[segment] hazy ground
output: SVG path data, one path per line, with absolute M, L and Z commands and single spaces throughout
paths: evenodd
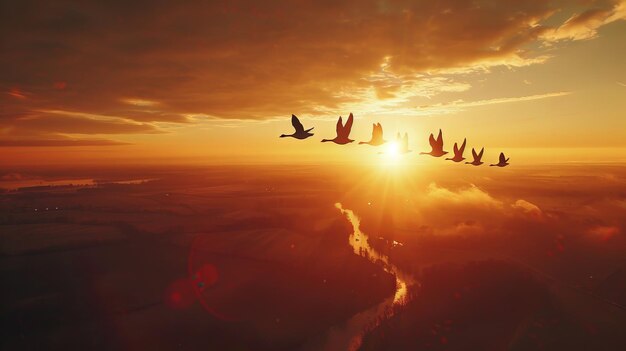
M 79 348 L 116 349 L 293 349 L 319 344 L 329 329 L 394 294 L 394 278 L 375 264 L 353 254 L 347 242 L 351 227 L 333 204 L 340 202 L 359 216 L 372 245 L 389 256 L 393 263 L 414 274 L 421 284 L 413 289 L 414 299 L 365 337 L 364 349 L 468 349 L 468 345 L 490 349 L 621 348 L 626 315 L 626 167 L 615 165 L 578 165 L 499 169 L 451 164 L 439 167 L 427 164 L 415 168 L 401 165 L 350 167 L 257 167 L 82 169 L 2 169 L 0 187 L 31 186 L 0 194 L 0 273 L 2 277 L 2 344 L 5 349 Z M 140 184 L 127 184 L 129 180 L 150 180 Z

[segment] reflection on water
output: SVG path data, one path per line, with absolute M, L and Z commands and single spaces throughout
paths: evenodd
M 368 236 L 360 230 L 360 221 L 353 211 L 343 208 L 341 203 L 334 204 L 347 218 L 353 226 L 353 232 L 349 238 L 349 243 L 355 254 L 368 258 L 372 262 L 382 266 L 385 271 L 395 275 L 396 279 L 396 289 L 394 294 L 377 305 L 359 313 L 350 318 L 346 325 L 340 328 L 333 328 L 330 332 L 325 349 L 328 350 L 356 350 L 360 347 L 364 333 L 370 328 L 375 327 L 376 323 L 386 316 L 389 317 L 393 306 L 407 302 L 408 294 L 408 287 L 415 284 L 415 280 L 408 274 L 389 262 L 389 258 L 385 255 L 381 254 L 369 245 Z
M 368 236 L 363 233 L 360 229 L 360 221 L 353 211 L 343 208 L 341 204 L 339 203 L 334 205 L 345 215 L 346 215 L 353 227 L 353 232 L 349 238 L 349 243 L 355 254 L 368 258 L 371 262 L 382 265 L 384 270 L 396 276 L 396 290 L 393 302 L 398 303 L 403 302 L 407 295 L 407 281 L 412 279 L 410 276 L 402 273 L 397 267 L 390 263 L 388 257 L 378 252 L 369 245 Z

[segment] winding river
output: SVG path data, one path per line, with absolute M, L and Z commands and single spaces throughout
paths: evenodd
M 353 315 L 344 325 L 334 327 L 330 330 L 323 350 L 357 350 L 361 345 L 363 336 L 368 329 L 375 327 L 377 322 L 389 315 L 395 305 L 407 303 L 408 288 L 417 282 L 409 274 L 404 272 L 394 265 L 389 262 L 389 258 L 385 255 L 377 251 L 369 245 L 368 236 L 360 230 L 360 221 L 353 211 L 343 208 L 342 203 L 336 203 L 335 207 L 345 215 L 353 227 L 353 231 L 349 237 L 349 244 L 352 248 L 355 254 L 368 258 L 372 262 L 382 266 L 384 270 L 394 275 L 396 279 L 396 289 L 393 296 L 390 296 L 377 305 Z

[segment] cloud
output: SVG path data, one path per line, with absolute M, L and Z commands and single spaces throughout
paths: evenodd
M 468 186 L 455 189 L 447 188 L 431 182 L 424 191 L 413 197 L 412 207 L 402 211 L 394 217 L 401 227 L 428 227 L 432 233 L 439 235 L 460 235 L 464 236 L 483 235 L 503 235 L 525 230 L 544 231 L 549 232 L 549 228 L 559 221 L 558 216 L 546 213 L 537 205 L 524 199 L 518 199 L 511 202 L 507 200 L 496 198 L 486 191 L 472 184 Z
M 69 111 L 44 111 L 41 114 L 18 117 L 8 123 L 9 128 L 16 129 L 23 132 L 44 133 L 87 134 L 107 134 L 162 133 L 159 129 L 152 125 L 147 123 L 141 123 L 118 118 L 98 118 L 94 116 L 89 117 Z
M 127 104 L 133 105 L 136 106 L 147 107 L 159 105 L 159 103 L 160 102 L 141 99 L 133 98 L 128 98 L 124 99 L 121 99 L 121 101 Z
M 70 134 L 75 129 L 95 133 L 95 124 L 101 124 L 105 134 L 154 133 L 156 129 L 150 123 L 194 123 L 186 116 L 203 115 L 232 120 L 261 120 L 298 113 L 313 116 L 329 115 L 352 108 L 367 107 L 376 113 L 421 112 L 397 108 L 415 97 L 469 90 L 469 84 L 441 74 L 458 74 L 500 66 L 517 67 L 544 63 L 551 56 L 529 47 L 542 42 L 586 38 L 603 25 L 623 18 L 624 4 L 587 1 L 582 12 L 554 28 L 544 24 L 553 14 L 580 3 L 574 0 L 560 2 L 503 0 L 487 5 L 468 0 L 421 1 L 393 0 L 384 1 L 304 2 L 280 1 L 262 4 L 251 0 L 236 1 L 134 2 L 110 2 L 26 1 L 6 3 L 0 16 L 0 66 L 5 68 L 0 75 L 1 103 L 14 114 L 0 120 L 0 128 L 13 127 L 17 116 L 29 115 L 36 111 L 80 111 L 83 116 L 69 115 L 58 125 L 68 129 L 55 128 L 41 118 L 27 126 Z M 529 100 L 547 97 L 537 96 L 455 103 L 467 106 Z M 94 122 L 93 116 L 115 116 L 124 122 Z M 81 127 L 71 127 L 69 116 Z
M 423 199 L 427 204 L 439 206 L 444 205 L 451 205 L 472 206 L 484 208 L 502 208 L 503 203 L 495 199 L 485 192 L 474 185 L 470 185 L 469 187 L 460 189 L 456 191 L 452 191 L 444 187 L 441 187 L 434 183 L 431 183 L 428 187 L 425 197 Z
M 599 226 L 595 226 L 589 229 L 588 233 L 594 237 L 596 237 L 604 241 L 606 241 L 610 239 L 616 235 L 620 233 L 620 228 L 616 226 L 610 226 L 603 225 Z
M 78 146 L 105 146 L 128 145 L 129 143 L 103 139 L 32 139 L 20 139 L 16 140 L 0 140 L 0 147 L 55 147 Z
M 0 134 L 1 138 L 0 147 L 42 147 L 49 146 L 53 147 L 70 146 L 103 146 L 126 145 L 129 143 L 99 138 L 76 138 L 76 136 L 83 135 L 147 134 L 158 134 L 166 132 L 150 123 L 145 123 L 115 116 L 99 115 L 73 111 L 55 110 L 38 110 L 28 114 L 13 116 L 0 116 Z
M 519 210 L 524 214 L 528 215 L 530 217 L 534 218 L 539 219 L 543 218 L 543 213 L 540 208 L 536 205 L 528 201 L 520 199 L 514 203 L 510 206 L 514 209 Z
M 551 93 L 540 94 L 517 97 L 510 97 L 489 99 L 473 101 L 467 101 L 459 100 L 447 103 L 441 103 L 437 104 L 420 106 L 419 109 L 426 110 L 430 113 L 448 113 L 458 111 L 467 108 L 490 105 L 499 104 L 520 102 L 537 100 L 549 98 L 565 96 L 571 94 L 571 92 L 553 92 Z
M 235 2 L 205 2 L 201 1 L 153 3 L 142 0 L 129 5 L 123 2 L 64 2 L 24 1 L 7 3 L 1 19 L 3 48 L 0 65 L 12 68 L 1 73 L 7 89 L 18 87 L 34 93 L 20 112 L 36 109 L 60 109 L 119 116 L 130 120 L 181 123 L 187 114 L 202 114 L 227 119 L 263 119 L 288 115 L 295 111 L 302 114 L 317 115 L 376 99 L 401 99 L 423 94 L 423 74 L 482 69 L 500 65 L 521 66 L 545 62 L 548 56 L 527 50 L 527 45 L 539 40 L 549 28 L 540 23 L 562 8 L 547 0 L 522 1 L 502 0 L 488 6 L 471 0 L 416 1 L 400 0 L 380 1 L 298 2 L 283 1 L 268 3 L 244 0 Z M 571 27 L 602 16 L 603 24 L 616 19 L 616 9 L 605 15 L 581 15 L 562 26 Z M 382 69 L 398 80 L 392 83 L 368 79 Z M 446 87 L 465 89 L 462 83 L 440 81 L 441 92 Z M 54 89 L 54 83 L 64 81 L 63 89 Z
M 542 35 L 542 39 L 548 41 L 575 40 L 583 40 L 593 38 L 597 36 L 597 31 L 600 27 L 618 20 L 626 19 L 626 1 L 620 0 L 614 4 L 612 8 L 592 8 L 573 15 L 557 28 L 546 30 Z
M 26 93 L 22 91 L 18 88 L 12 88 L 6 93 L 10 96 L 17 99 L 25 99 L 27 98 Z

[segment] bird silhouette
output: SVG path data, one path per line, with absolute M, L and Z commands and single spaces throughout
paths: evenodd
M 296 131 L 292 134 L 281 134 L 280 136 L 281 138 L 288 137 L 292 137 L 298 139 L 305 139 L 309 137 L 314 135 L 315 134 L 309 132 L 313 129 L 313 127 L 309 129 L 305 130 L 303 126 L 299 120 L 296 116 L 292 114 L 291 121 L 292 124 L 295 130 Z
M 400 147 L 400 153 L 403 154 L 411 152 L 413 150 L 409 150 L 408 141 L 408 135 L 405 131 L 404 137 L 400 138 L 400 133 L 397 134 L 397 142 L 399 143 Z
M 460 162 L 466 159 L 463 156 L 464 150 L 466 146 L 466 140 L 465 138 L 460 148 L 458 147 L 456 141 L 453 147 L 454 154 L 454 158 L 446 158 L 446 160 L 450 160 L 454 162 Z
M 484 147 L 482 147 L 480 153 L 477 154 L 473 147 L 472 150 L 473 162 L 465 162 L 466 164 L 470 164 L 476 166 L 478 166 L 484 163 L 484 162 L 481 161 L 484 151 Z
M 434 157 L 440 157 L 448 153 L 448 152 L 443 150 L 443 143 L 442 132 L 440 128 L 439 133 L 437 139 L 435 139 L 432 133 L 430 134 L 429 141 L 431 147 L 431 151 L 429 152 L 422 152 L 419 154 L 425 154 L 430 155 Z
M 504 167 L 510 164 L 508 162 L 510 158 L 506 158 L 504 154 L 504 153 L 501 152 L 499 158 L 499 163 L 495 164 L 490 164 L 490 166 Z
M 359 144 L 368 144 L 372 146 L 379 146 L 385 143 L 387 141 L 383 139 L 383 131 L 382 127 L 380 123 L 375 123 L 377 124 L 373 124 L 372 136 L 370 141 L 364 142 L 359 142 Z
M 350 143 L 355 140 L 349 139 L 349 134 L 350 134 L 353 122 L 353 115 L 351 112 L 346 123 L 342 125 L 342 117 L 340 116 L 337 123 L 336 127 L 336 131 L 337 135 L 334 139 L 324 139 L 320 142 L 333 142 L 337 144 L 342 145 Z

